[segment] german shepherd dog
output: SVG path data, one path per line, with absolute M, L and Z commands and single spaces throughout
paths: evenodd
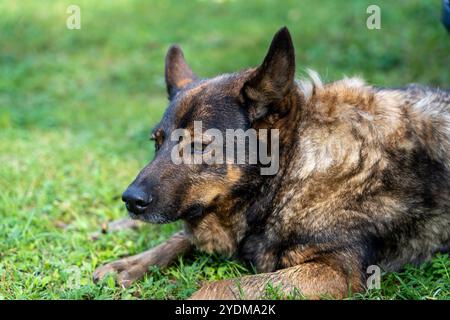
M 162 119 L 153 131 L 156 148 L 155 158 L 141 171 L 122 196 L 131 217 L 154 223 L 165 223 L 181 219 L 185 227 L 162 244 L 141 254 L 110 263 L 97 269 L 93 279 L 99 279 L 109 272 L 116 272 L 119 284 L 126 286 L 144 275 L 150 265 L 165 267 L 192 248 L 237 258 L 254 266 L 259 273 L 239 278 L 206 283 L 190 298 L 197 299 L 263 298 L 268 283 L 288 294 L 295 290 L 308 298 L 332 297 L 345 298 L 351 292 L 362 292 L 366 287 L 367 267 L 375 265 L 386 271 L 400 270 L 405 264 L 419 264 L 429 259 L 437 252 L 447 252 L 450 247 L 450 91 L 413 85 L 398 89 L 378 88 L 365 84 L 360 78 L 347 78 L 324 85 L 313 70 L 304 80 L 295 81 L 295 52 L 288 28 L 282 28 L 275 35 L 263 63 L 258 67 L 209 79 L 199 79 L 189 68 L 179 47 L 173 45 L 166 55 L 165 77 L 170 102 Z M 176 142 L 169 138 L 176 127 L 194 132 L 194 121 L 202 121 L 204 129 L 215 128 L 223 132 L 227 129 L 277 129 L 279 133 L 279 169 L 275 175 L 260 175 L 261 164 L 174 164 L 170 156 Z

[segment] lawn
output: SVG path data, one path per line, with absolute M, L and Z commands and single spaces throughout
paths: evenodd
M 271 37 L 280 26 L 287 25 L 292 32 L 297 52 L 298 75 L 308 67 L 316 69 L 327 82 L 348 75 L 359 74 L 375 85 L 395 86 L 413 82 L 448 87 L 450 82 L 450 38 L 440 23 L 440 1 L 421 0 L 387 1 L 370 0 L 344 1 L 327 0 L 259 1 L 254 0 L 214 1 L 89 1 L 85 0 L 39 1 L 0 1 L 0 299 L 176 299 L 189 297 L 203 281 L 221 279 L 251 273 L 237 262 L 198 253 L 164 270 L 153 269 L 145 278 L 126 289 L 116 287 L 112 276 L 95 285 L 91 279 L 92 271 L 100 265 L 126 255 L 138 253 L 162 241 L 179 228 L 181 224 L 141 226 L 138 231 L 130 230 L 107 234 L 94 241 L 89 238 L 103 223 L 127 216 L 119 196 L 136 174 L 153 156 L 153 147 L 148 138 L 151 127 L 158 121 L 167 105 L 163 73 L 165 51 L 172 42 L 181 44 L 188 60 L 197 74 L 206 77 L 258 64 L 264 55 Z M 383 274 L 381 288 L 351 297 L 355 299 L 450 299 L 450 258 L 439 254 L 433 261 L 418 268 L 408 267 L 400 273 Z M 81 9 L 81 30 L 68 30 L 66 26 L 68 4 L 78 4 Z M 381 9 L 381 30 L 366 29 L 368 4 L 378 4 Z M 267 297 L 278 297 L 275 291 Z

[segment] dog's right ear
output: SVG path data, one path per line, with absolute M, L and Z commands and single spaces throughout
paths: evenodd
M 291 36 L 287 28 L 283 27 L 274 36 L 267 54 L 262 64 L 256 69 L 242 88 L 241 93 L 248 105 L 248 109 L 251 120 L 258 120 L 270 113 L 278 112 L 274 107 L 281 100 L 294 88 L 295 60 L 295 52 Z
M 185 61 L 183 53 L 181 49 L 178 45 L 172 45 L 168 50 L 165 61 L 165 78 L 168 95 L 171 100 L 179 90 L 196 79 L 197 78 L 191 70 Z

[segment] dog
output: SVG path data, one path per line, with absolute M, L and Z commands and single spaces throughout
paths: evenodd
M 175 45 L 168 50 L 165 62 L 165 75 L 169 104 L 162 119 L 153 131 L 152 138 L 155 142 L 155 157 L 137 176 L 122 196 L 131 217 L 153 223 L 165 223 L 177 220 L 184 220 L 184 228 L 162 244 L 141 254 L 107 264 L 95 270 L 94 279 L 100 279 L 110 272 L 117 272 L 118 282 L 125 286 L 142 277 L 152 264 L 163 268 L 193 248 L 203 251 L 236 258 L 255 267 L 257 274 L 204 284 L 191 299 L 255 299 L 263 297 L 268 283 L 287 294 L 296 290 L 307 298 L 331 297 L 341 299 L 352 293 L 366 290 L 367 267 L 375 265 L 388 272 L 401 269 L 405 264 L 419 264 L 430 259 L 436 252 L 448 252 L 450 245 L 450 90 L 411 85 L 400 88 L 376 88 L 357 78 L 346 78 L 325 85 L 313 70 L 305 79 L 295 81 L 295 51 L 289 31 L 285 26 L 275 34 L 262 64 L 257 67 L 208 79 L 199 79 L 186 64 L 181 48 Z M 221 132 L 230 129 L 277 130 L 279 144 L 278 172 L 271 175 L 261 175 L 262 163 L 174 164 L 171 154 L 179 141 L 171 140 L 171 132 L 179 127 L 193 134 L 195 121 L 201 121 L 204 129 L 215 128 Z M 198 154 L 206 151 L 207 144 L 195 149 Z

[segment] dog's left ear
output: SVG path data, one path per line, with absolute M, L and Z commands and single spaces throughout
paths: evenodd
M 197 78 L 185 61 L 183 53 L 181 49 L 178 45 L 172 45 L 169 49 L 166 55 L 165 64 L 165 78 L 167 90 L 170 99 L 172 99 L 178 91 L 188 84 L 195 80 Z
M 276 113 L 276 110 L 269 110 L 272 108 L 285 97 L 294 86 L 295 64 L 295 52 L 290 33 L 286 27 L 282 27 L 275 35 L 272 41 L 268 52 L 263 62 L 252 74 L 243 87 L 241 93 L 248 106 L 251 120 L 257 120 L 263 117 L 272 111 Z

